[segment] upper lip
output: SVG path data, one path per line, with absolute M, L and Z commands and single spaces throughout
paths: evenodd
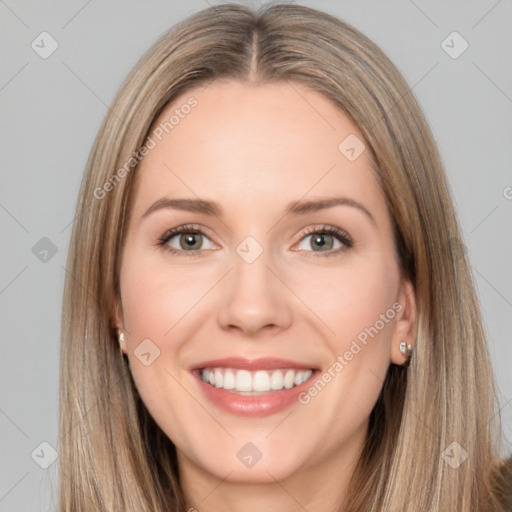
M 190 371 L 197 370 L 206 368 L 219 367 L 252 370 L 259 370 L 285 368 L 312 369 L 315 369 L 313 365 L 300 363 L 295 361 L 285 359 L 265 357 L 266 358 L 249 359 L 237 357 L 229 357 L 227 358 L 218 359 L 201 362 L 190 367 Z

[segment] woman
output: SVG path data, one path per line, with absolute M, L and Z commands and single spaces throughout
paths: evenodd
M 96 138 L 83 180 L 71 243 L 64 300 L 61 367 L 60 510 L 268 510 L 405 511 L 504 511 L 509 507 L 511 465 L 498 457 L 499 426 L 493 380 L 480 314 L 468 262 L 459 249 L 460 231 L 436 147 L 415 99 L 395 67 L 372 42 L 346 23 L 316 10 L 295 5 L 271 6 L 257 14 L 245 7 L 227 4 L 203 10 L 168 32 L 143 56 L 118 93 Z

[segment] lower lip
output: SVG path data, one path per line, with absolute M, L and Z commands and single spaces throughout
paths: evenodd
M 309 387 L 320 371 L 315 370 L 307 381 L 290 389 L 285 389 L 264 394 L 250 396 L 242 395 L 219 388 L 213 386 L 204 382 L 201 378 L 198 372 L 192 372 L 199 382 L 200 387 L 208 399 L 208 400 L 223 410 L 233 414 L 248 417 L 263 417 L 272 415 L 286 409 L 294 403 L 298 401 L 298 395 Z

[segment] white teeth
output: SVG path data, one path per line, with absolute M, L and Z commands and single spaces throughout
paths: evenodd
M 224 372 L 224 377 L 223 388 L 227 390 L 230 390 L 235 388 L 235 374 L 232 370 L 228 369 Z
M 214 376 L 215 374 L 215 386 L 218 388 L 223 387 L 223 375 L 221 370 L 217 368 L 215 371 Z
M 278 370 L 277 370 L 272 373 L 270 380 L 270 388 L 273 390 L 277 390 L 282 389 L 284 380 L 282 372 Z
M 253 378 L 252 386 L 254 391 L 266 391 L 270 390 L 270 376 L 266 371 L 262 370 L 261 371 L 257 371 Z
M 283 389 L 290 389 L 301 384 L 310 378 L 313 370 L 278 369 L 274 370 L 260 370 L 253 372 L 246 370 L 220 368 L 207 368 L 202 370 L 201 375 L 202 380 L 215 387 L 242 392 L 257 392 L 275 391 Z
M 236 373 L 235 383 L 235 387 L 237 391 L 252 391 L 252 377 L 249 371 L 245 370 L 238 370 Z
M 288 370 L 285 376 L 284 377 L 284 387 L 287 389 L 291 389 L 293 386 L 294 382 L 294 378 L 295 374 L 294 370 Z

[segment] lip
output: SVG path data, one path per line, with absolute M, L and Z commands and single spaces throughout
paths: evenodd
M 195 378 L 201 391 L 212 404 L 224 411 L 239 416 L 257 418 L 265 417 L 283 411 L 298 401 L 298 395 L 307 389 L 320 373 L 319 369 L 311 365 L 307 365 L 284 359 L 268 358 L 263 358 L 252 360 L 231 357 L 203 362 L 190 368 L 191 373 Z M 307 381 L 290 389 L 283 389 L 279 391 L 273 391 L 257 396 L 250 396 L 240 395 L 231 391 L 215 387 L 203 381 L 201 377 L 201 369 L 209 367 L 220 367 L 253 370 L 285 368 L 300 369 L 312 369 L 313 373 Z
M 229 357 L 220 359 L 206 361 L 189 367 L 190 371 L 198 370 L 206 368 L 217 367 L 234 368 L 238 369 L 253 370 L 277 369 L 281 368 L 302 369 L 312 369 L 316 370 L 317 368 L 311 365 L 300 363 L 290 360 L 275 358 L 267 358 L 249 359 L 237 357 Z

